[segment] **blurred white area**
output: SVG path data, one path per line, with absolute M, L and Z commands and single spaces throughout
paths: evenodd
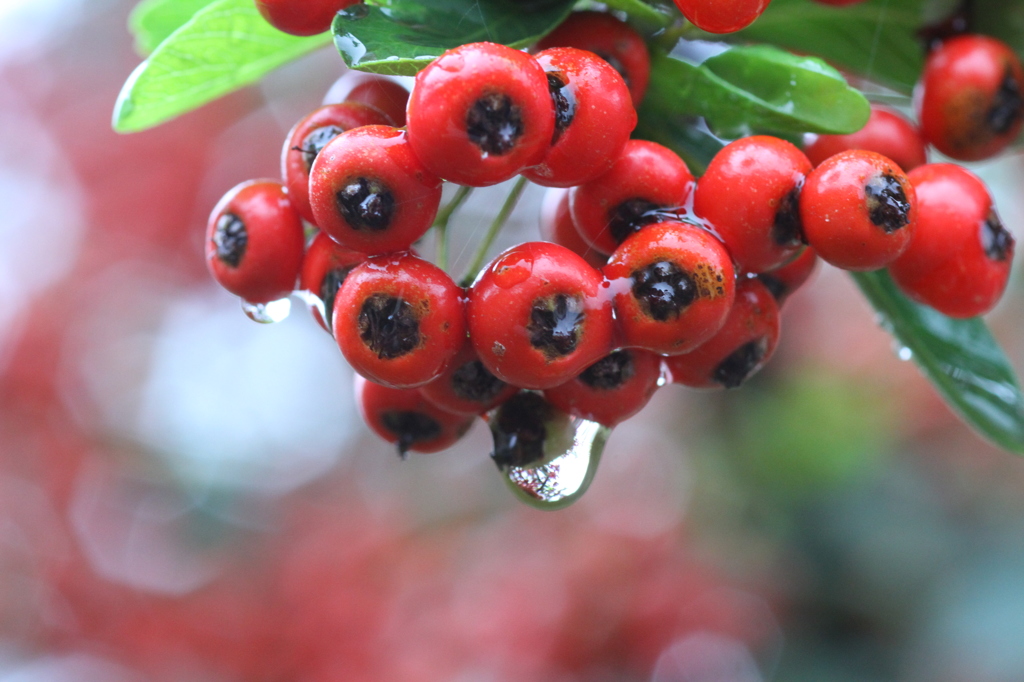
M 169 465 L 188 481 L 213 486 L 238 487 L 281 494 L 311 480 L 333 466 L 359 427 L 351 389 L 351 374 L 333 341 L 309 320 L 301 306 L 295 306 L 295 315 L 276 325 L 257 325 L 245 318 L 231 296 L 209 290 L 171 304 L 154 341 L 150 368 L 142 390 L 135 431 L 139 439 L 164 457 Z
M 748 648 L 740 641 L 709 632 L 698 632 L 682 638 L 673 643 L 659 658 L 650 682 L 763 682 L 763 678 Z
M 186 498 L 180 491 L 134 478 L 113 465 L 95 460 L 78 475 L 69 510 L 70 521 L 80 547 L 94 570 L 108 580 L 124 584 L 139 590 L 170 595 L 182 595 L 201 587 L 218 574 L 216 561 L 202 553 L 196 539 L 189 543 L 189 513 L 196 509 L 196 502 Z
M 28 58 L 35 52 L 46 47 L 46 43 L 59 31 L 68 29 L 79 22 L 79 15 L 84 8 L 95 10 L 95 6 L 110 4 L 104 0 L 9 0 L 0 0 L 0 62 L 12 56 Z
M 59 656 L 50 656 L 19 663 L 9 662 L 0 660 L 0 682 L 143 682 L 143 677 L 127 668 L 106 659 L 91 655 L 76 653 Z

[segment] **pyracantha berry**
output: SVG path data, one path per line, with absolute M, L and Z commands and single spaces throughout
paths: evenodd
M 378 383 L 401 388 L 418 387 L 436 378 L 444 371 L 465 342 L 466 329 L 463 292 L 442 269 L 411 254 L 400 253 L 371 258 L 351 271 L 336 294 L 333 321 L 336 341 L 349 364 L 360 374 Z

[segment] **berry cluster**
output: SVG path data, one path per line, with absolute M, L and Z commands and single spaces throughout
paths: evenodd
M 578 11 L 529 53 L 490 43 L 467 44 L 447 51 L 418 74 L 411 94 L 389 80 L 364 76 L 345 86 L 344 101 L 320 108 L 294 126 L 281 154 L 284 182 L 254 181 L 231 190 L 212 213 L 207 238 L 209 267 L 222 286 L 251 303 L 266 303 L 299 289 L 360 378 L 355 386 L 366 423 L 403 453 L 440 451 L 458 440 L 478 415 L 489 415 L 499 467 L 523 466 L 542 459 L 552 420 L 576 417 L 611 427 L 641 410 L 658 387 L 670 381 L 693 387 L 737 387 L 768 362 L 780 338 L 780 305 L 812 274 L 818 257 L 836 267 L 863 272 L 888 267 L 907 295 L 953 317 L 970 317 L 992 309 L 1006 285 L 1014 247 L 981 180 L 958 165 L 926 164 L 925 141 L 960 159 L 991 155 L 1018 133 L 1022 116 L 1020 63 L 989 39 L 967 36 L 950 40 L 934 50 L 922 82 L 922 130 L 887 109 L 876 108 L 866 128 L 851 136 L 817 136 L 802 150 L 779 138 L 752 135 L 724 146 L 698 183 L 683 160 L 663 145 L 630 137 L 649 76 L 649 58 L 643 38 L 610 14 Z M 490 186 L 518 176 L 549 188 L 541 218 L 542 241 L 522 243 L 500 254 L 459 286 L 447 272 L 416 254 L 413 245 L 438 219 L 444 181 L 468 187 Z M 678 2 L 685 15 L 706 30 L 732 31 L 764 10 L 768 2 Z M 990 68 L 963 66 L 980 60 L 987 54 Z

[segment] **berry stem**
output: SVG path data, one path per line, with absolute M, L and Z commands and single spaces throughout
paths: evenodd
M 465 201 L 473 191 L 472 187 L 460 186 L 458 190 L 450 202 L 440 210 L 435 219 L 433 225 L 436 229 L 437 239 L 437 250 L 436 265 L 443 270 L 447 270 L 448 262 L 448 225 L 452 216 Z
M 467 273 L 461 282 L 461 286 L 466 287 L 470 286 L 483 266 L 489 250 L 492 244 L 516 206 L 528 182 L 525 177 L 519 176 L 505 201 L 478 247 Z

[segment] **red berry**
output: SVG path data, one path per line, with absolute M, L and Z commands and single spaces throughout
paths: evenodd
M 473 418 L 446 412 L 426 401 L 417 390 L 386 387 L 356 376 L 355 381 L 356 401 L 364 422 L 381 438 L 398 446 L 399 453 L 403 458 L 408 450 L 424 453 L 431 453 L 446 449 L 459 440 L 472 426 Z
M 812 167 L 805 155 L 789 142 L 769 136 L 752 136 L 730 143 L 715 156 L 697 185 L 694 197 L 694 212 L 710 222 L 725 244 L 740 270 L 750 273 L 762 272 L 780 266 L 793 258 L 803 246 L 799 207 L 800 190 Z
M 715 387 L 736 388 L 758 371 L 770 358 L 776 348 L 780 331 L 779 309 L 774 298 L 765 286 L 756 277 L 740 280 L 737 286 L 735 303 L 724 325 L 718 333 L 692 352 L 666 358 L 665 363 L 673 382 L 697 388 L 711 388 Z
M 524 176 L 537 184 L 550 187 L 572 187 L 596 178 L 611 168 L 621 153 L 638 119 L 627 88 L 620 75 L 606 62 L 593 53 L 573 48 L 552 48 L 536 54 L 536 58 L 546 73 L 556 115 L 553 142 L 541 164 L 523 172 Z
M 555 243 L 565 247 L 584 258 L 589 264 L 596 268 L 602 268 L 607 261 L 608 256 L 598 252 L 588 245 L 579 234 L 572 219 L 569 207 L 569 190 L 562 188 L 551 188 L 545 193 L 541 208 L 540 223 L 540 230 L 543 240 Z
M 674 0 L 676 5 L 686 18 L 702 30 L 714 33 L 729 33 L 737 31 L 747 26 L 763 13 L 771 0 Z
M 564 384 L 544 391 L 544 396 L 548 402 L 567 413 L 611 427 L 638 413 L 649 401 L 658 387 L 661 370 L 661 359 L 658 355 L 639 349 L 626 349 L 616 351 L 590 366 L 575 378 Z
M 728 252 L 718 240 L 704 229 L 683 223 L 672 221 L 652 226 L 632 236 L 616 250 L 603 270 L 612 290 L 614 308 L 622 345 L 646 349 L 663 354 L 677 354 L 692 350 L 716 333 L 725 321 L 735 297 L 735 274 Z
M 515 394 L 519 389 L 499 379 L 484 366 L 468 338 L 462 349 L 453 359 L 449 366 L 442 375 L 419 389 L 423 396 L 431 403 L 449 412 L 470 415 L 479 415 L 497 406 Z
M 255 0 L 256 6 L 262 16 L 272 25 L 280 31 L 299 36 L 310 36 L 328 31 L 337 12 L 351 5 L 356 4 L 359 0 Z
M 324 99 L 324 105 L 345 102 L 356 103 L 371 107 L 379 111 L 389 119 L 388 124 L 397 127 L 404 127 L 406 123 L 406 108 L 410 92 L 401 84 L 387 77 L 353 70 L 347 72 L 332 85 Z
M 805 238 L 823 260 L 840 268 L 851 270 L 873 270 L 886 266 L 904 251 L 912 235 L 917 215 L 914 189 L 901 169 L 889 159 L 873 152 L 854 150 L 835 155 L 817 167 L 808 177 L 800 197 L 801 217 Z
M 912 298 L 952 317 L 965 318 L 983 314 L 992 309 L 1000 299 L 1008 281 L 1014 250 L 1014 239 L 1005 229 L 994 209 L 991 198 L 983 182 L 968 170 L 953 164 L 933 164 L 920 167 L 908 175 L 917 195 L 918 209 L 918 224 L 908 249 L 889 267 L 893 277 L 902 290 Z
M 572 190 L 570 196 L 570 208 L 573 221 L 584 240 L 600 252 L 610 253 L 629 236 L 644 226 L 661 220 L 656 211 L 682 207 L 691 193 L 694 183 L 693 177 L 686 165 L 674 152 L 657 143 L 641 140 L 630 140 L 611 169 L 603 175 Z
M 404 131 L 384 126 L 365 126 L 340 134 L 325 146 L 314 162 L 310 176 L 310 199 L 317 225 L 332 238 L 350 249 L 369 254 L 379 254 L 405 250 L 430 227 L 436 215 L 442 195 L 442 181 L 423 166 L 414 154 Z
M 492 43 L 472 43 L 447 51 L 418 73 L 407 109 L 409 138 L 415 152 L 427 168 L 444 179 L 466 186 L 485 186 L 499 183 L 542 161 L 551 143 L 554 127 L 554 108 L 543 69 L 532 57 L 518 50 Z
M 318 233 L 307 250 L 302 263 L 299 289 L 320 300 L 320 305 L 310 305 L 311 312 L 318 323 L 330 333 L 336 294 L 350 271 L 367 259 L 366 255 L 348 249 L 331 240 L 326 234 Z
M 334 310 L 334 331 L 338 345 L 349 364 L 360 374 L 378 383 L 401 388 L 417 387 L 427 383 L 441 374 L 464 344 L 466 335 L 464 293 L 443 270 L 411 254 L 403 253 L 370 258 L 350 272 L 336 295 Z
M 207 264 L 213 276 L 225 289 L 251 303 L 264 303 L 285 297 L 293 290 L 302 261 L 305 242 L 303 225 L 283 186 L 271 180 L 255 180 L 240 184 L 228 192 L 215 207 L 208 222 L 206 237 L 206 254 Z
M 811 163 L 817 166 L 833 155 L 843 151 L 861 149 L 875 152 L 890 158 L 906 172 L 927 162 L 925 143 L 917 127 L 895 112 L 880 105 L 873 104 L 870 119 L 860 131 L 846 135 L 817 135 L 805 146 L 805 152 Z
M 345 131 L 365 125 L 385 125 L 389 123 L 379 111 L 360 104 L 348 103 L 321 107 L 304 118 L 293 127 L 285 141 L 281 157 L 282 174 L 291 199 L 302 217 L 312 224 L 315 220 L 309 199 L 309 179 L 312 165 L 322 149 L 338 135 Z
M 922 136 L 942 153 L 955 159 L 968 161 L 985 159 L 1001 151 L 1016 138 L 1024 121 L 1024 71 L 1015 53 L 1005 44 L 993 38 L 976 35 L 965 35 L 947 40 L 933 51 L 927 60 L 921 80 L 918 107 Z
M 581 11 L 573 13 L 560 25 L 537 44 L 537 49 L 543 50 L 555 47 L 571 47 L 595 53 L 610 64 L 622 77 L 630 92 L 634 107 L 639 107 L 647 88 L 650 75 L 650 58 L 644 38 L 627 24 L 607 13 L 592 11 Z
M 470 337 L 483 363 L 499 378 L 522 388 L 543 389 L 564 383 L 611 350 L 613 322 L 611 304 L 604 292 L 600 273 L 571 251 L 558 245 L 542 242 L 528 242 L 514 247 L 499 255 L 480 275 L 470 290 L 468 309 Z
M 806 247 L 797 257 L 787 264 L 773 270 L 759 274 L 758 279 L 765 285 L 775 298 L 780 308 L 788 297 L 810 279 L 818 264 L 817 256 L 812 248 Z

